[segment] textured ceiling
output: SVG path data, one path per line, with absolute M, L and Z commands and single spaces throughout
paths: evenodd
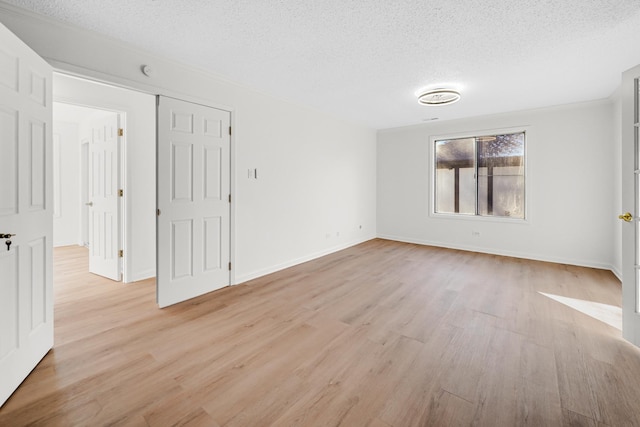
M 202 68 L 248 87 L 379 129 L 420 123 L 435 116 L 442 120 L 606 98 L 619 86 L 622 71 L 640 63 L 640 0 L 263 0 L 2 0 L 12 4 L 125 41 L 153 53 Z M 442 86 L 458 88 L 463 98 L 454 105 L 433 107 L 418 105 L 415 94 L 422 89 Z

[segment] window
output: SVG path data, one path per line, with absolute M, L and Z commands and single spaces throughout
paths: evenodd
M 507 217 L 525 219 L 525 131 L 514 133 L 499 133 L 487 135 L 451 139 L 445 138 L 434 139 L 434 212 L 441 214 L 452 214 L 491 217 Z

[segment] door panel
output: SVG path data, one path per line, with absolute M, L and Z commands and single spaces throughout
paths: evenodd
M 0 108 L 0 129 L 2 133 L 2 155 L 5 164 L 0 169 L 0 183 L 2 183 L 0 190 L 0 216 L 12 215 L 18 212 L 18 154 L 19 150 L 18 139 L 18 110 L 8 107 L 4 103 Z M 0 231 L 1 234 L 5 231 Z
M 640 214 L 640 141 L 639 137 L 640 115 L 640 65 L 623 73 L 622 90 L 622 178 L 622 210 L 631 213 L 633 217 L 632 221 L 622 223 L 622 267 L 623 297 L 623 337 L 635 345 L 640 347 L 640 293 L 639 289 L 640 281 L 640 225 L 638 221 Z
M 52 142 L 51 67 L 7 29 L 0 24 L 0 150 L 3 162 L 0 172 L 0 234 L 12 233 L 10 249 L 5 246 L 6 239 L 0 239 L 0 404 L 2 405 L 53 345 L 52 240 L 53 219 L 52 176 Z
M 122 280 L 119 254 L 120 246 L 120 198 L 118 194 L 119 186 L 119 134 L 120 119 L 118 113 L 112 113 L 92 123 L 92 135 L 89 145 L 90 156 L 89 169 L 89 198 L 90 204 L 89 225 L 90 247 L 89 268 L 90 272 L 118 281 Z
M 161 308 L 214 290 L 229 285 L 229 268 L 230 205 L 228 199 L 230 191 L 230 137 L 228 133 L 231 113 L 225 111 L 160 96 L 158 107 L 158 157 L 157 202 L 160 212 L 157 223 L 157 298 Z

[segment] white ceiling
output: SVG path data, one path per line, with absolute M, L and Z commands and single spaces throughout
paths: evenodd
M 443 120 L 607 98 L 617 89 L 623 71 L 640 63 L 640 0 L 278 0 L 3 0 L 9 3 L 125 41 L 153 53 L 202 68 L 248 87 L 379 129 L 420 123 L 426 119 L 436 117 Z M 454 105 L 433 107 L 418 105 L 416 95 L 421 89 L 445 86 L 459 89 L 463 98 Z

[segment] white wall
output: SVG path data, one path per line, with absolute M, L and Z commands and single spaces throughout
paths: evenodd
M 379 131 L 378 136 L 378 235 L 391 239 L 564 263 L 611 269 L 615 263 L 612 221 L 614 214 L 614 160 L 616 149 L 614 134 L 614 106 L 609 100 L 598 102 L 488 116 Z M 528 219 L 526 223 L 440 218 L 429 216 L 431 167 L 429 155 L 429 136 L 508 128 L 528 125 L 527 140 Z M 471 234 L 479 231 L 479 237 Z
M 295 108 L 264 97 L 253 99 L 254 106 L 238 113 L 237 123 L 246 120 L 249 125 L 243 127 L 238 123 L 237 166 L 237 227 L 239 282 L 375 237 L 375 192 L 376 172 L 375 133 L 307 110 Z M 247 171 L 254 168 L 258 169 L 258 179 L 248 179 Z
M 106 38 L 24 12 L 0 3 L 0 20 L 42 56 L 59 69 L 157 94 L 171 96 L 231 110 L 234 129 L 232 140 L 233 171 L 232 188 L 235 198 L 232 207 L 232 258 L 236 283 L 373 238 L 376 234 L 376 133 L 361 125 L 348 123 L 329 115 L 275 98 L 176 63 L 159 58 Z M 151 78 L 144 76 L 139 69 L 144 64 L 152 65 L 156 73 Z M 246 178 L 249 168 L 258 168 L 258 180 Z M 137 162 L 127 168 L 141 167 L 146 167 Z M 132 158 L 141 159 L 139 155 L 133 153 Z M 144 162 L 149 163 L 149 150 Z
M 53 121 L 54 148 L 53 152 L 54 160 L 54 185 L 53 191 L 54 195 L 53 246 L 77 245 L 80 241 L 80 188 L 79 184 L 80 168 L 78 124 L 58 121 Z

